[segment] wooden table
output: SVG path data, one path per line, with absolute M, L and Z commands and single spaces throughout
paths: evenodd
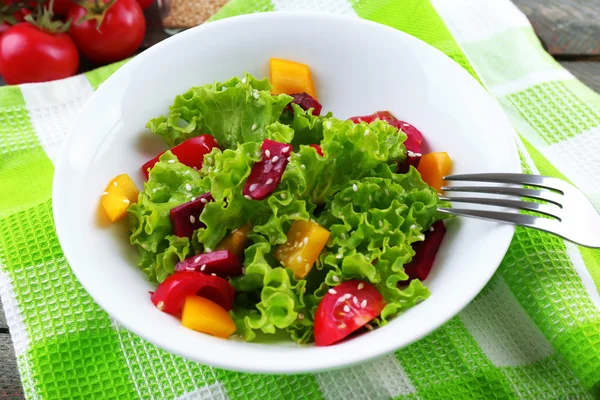
M 566 68 L 581 80 L 596 91 L 600 93 L 600 0 L 512 0 L 529 18 L 537 33 L 547 50 Z M 0 399 L 23 399 L 23 392 L 7 324 L 1 306 L 0 308 Z M 155 6 L 147 11 L 148 27 L 148 33 L 143 47 L 148 47 L 166 37 L 160 23 Z M 86 70 L 96 66 L 85 62 L 81 67 Z

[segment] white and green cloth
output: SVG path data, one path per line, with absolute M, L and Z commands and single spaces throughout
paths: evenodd
M 443 327 L 411 346 L 374 361 L 337 371 L 292 376 L 244 374 L 215 369 L 164 352 L 118 325 L 85 292 L 69 268 L 57 240 L 52 216 L 51 193 L 53 170 L 63 139 L 79 110 L 97 87 L 120 65 L 114 65 L 61 81 L 0 88 L 0 293 L 12 336 L 26 396 L 32 399 L 295 399 L 515 399 L 592 399 L 600 395 L 600 252 L 582 248 L 541 232 L 519 229 L 496 275 L 472 303 Z M 260 11 L 307 10 L 346 14 L 373 20 L 412 34 L 443 51 L 479 79 L 499 101 L 516 129 L 523 171 L 565 178 L 581 188 L 600 209 L 600 98 L 561 67 L 544 52 L 526 18 L 507 0 L 232 0 L 215 18 Z

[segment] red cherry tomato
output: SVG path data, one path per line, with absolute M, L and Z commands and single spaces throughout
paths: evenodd
M 72 21 L 69 32 L 82 54 L 92 61 L 103 63 L 119 61 L 133 55 L 142 43 L 146 29 L 146 21 L 142 10 L 136 0 L 116 0 L 116 2 L 106 9 L 97 13 L 90 11 L 93 16 L 101 19 L 101 23 L 98 29 L 96 19 L 80 21 L 88 13 L 84 7 L 75 3 L 69 10 L 67 15 Z
M 208 299 L 216 303 L 227 310 L 231 310 L 233 306 L 235 291 L 232 285 L 226 280 L 222 278 L 193 271 L 180 271 L 171 275 L 157 287 L 156 291 L 152 294 L 151 299 L 154 305 L 162 311 L 177 316 L 180 314 L 185 298 L 189 295 L 197 295 Z
M 137 0 L 138 3 L 142 9 L 146 9 L 150 7 L 154 2 L 154 0 Z
M 317 309 L 314 324 L 315 342 L 317 346 L 327 346 L 339 341 L 369 322 L 380 314 L 385 304 L 383 298 L 376 288 L 369 283 L 356 280 L 351 280 L 336 286 L 327 293 L 321 301 Z
M 208 134 L 203 134 L 189 139 L 172 148 L 171 151 L 178 159 L 182 163 L 190 167 L 198 169 L 202 167 L 205 155 L 211 152 L 214 147 L 219 148 L 218 144 L 214 138 L 214 137 Z M 158 161 L 163 152 L 154 158 L 145 163 L 142 167 L 142 171 L 148 180 L 148 172 Z
M 27 22 L 23 22 L 16 25 L 7 30 L 0 38 L 0 74 L 9 85 L 33 82 L 41 82 L 64 78 L 74 75 L 77 71 L 79 63 L 79 56 L 75 45 L 70 37 L 65 33 L 53 33 L 42 30 L 36 26 Z
M 56 15 L 66 15 L 74 1 L 70 0 L 54 0 L 53 5 L 52 12 Z M 50 0 L 48 0 L 44 2 L 44 6 L 49 7 Z

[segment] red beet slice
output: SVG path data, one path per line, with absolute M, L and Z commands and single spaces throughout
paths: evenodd
M 312 115 L 316 116 L 320 115 L 322 109 L 322 105 L 314 98 L 308 94 L 303 92 L 303 93 L 290 94 L 293 98 L 292 102 L 298 105 L 307 112 L 311 108 L 313 108 L 313 112 Z M 286 106 L 286 110 L 293 112 L 293 108 L 290 103 Z
M 418 279 L 422 280 L 426 279 L 430 272 L 446 231 L 443 221 L 438 221 L 432 225 L 432 229 L 425 234 L 425 241 L 414 243 L 413 248 L 416 253 L 411 262 L 405 265 L 404 268 L 410 280 L 414 279 Z
M 271 194 L 277 187 L 288 163 L 292 150 L 292 145 L 277 142 L 272 140 L 266 139 L 263 143 L 261 148 L 262 152 L 262 159 L 253 165 L 251 172 L 243 189 L 243 194 L 247 199 L 261 200 Z
M 187 203 L 185 203 L 170 210 L 170 217 L 172 226 L 173 234 L 179 237 L 187 237 L 191 239 L 194 231 L 205 226 L 200 220 L 200 216 L 206 204 L 211 201 L 214 201 L 210 193 L 204 193 L 195 199 Z
M 407 136 L 405 143 L 404 143 L 407 149 L 407 158 L 403 164 L 399 163 L 397 172 L 402 173 L 408 172 L 411 165 L 417 168 L 421 157 L 421 143 L 423 142 L 424 138 L 421 132 L 414 126 L 393 116 L 389 111 L 380 111 L 373 114 L 365 116 L 359 116 L 349 118 L 355 123 L 363 122 L 370 123 L 377 119 L 385 121 L 392 126 L 404 132 Z
M 321 156 L 323 156 L 323 152 L 321 147 L 319 145 L 315 144 L 310 144 L 309 146 L 313 148 L 315 148 L 316 152 Z
M 213 252 L 205 253 L 187 258 L 183 261 L 176 264 L 175 271 L 196 271 L 208 274 L 215 274 L 220 277 L 225 278 L 242 274 L 242 264 L 239 258 L 229 250 L 219 250 Z

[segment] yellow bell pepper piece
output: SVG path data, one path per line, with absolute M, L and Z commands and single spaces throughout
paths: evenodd
M 329 239 L 330 232 L 318 224 L 311 221 L 295 221 L 291 227 L 287 234 L 287 242 L 279 246 L 275 253 L 275 258 L 280 261 L 284 267 L 292 269 L 296 278 L 304 278 L 310 270 Z
M 219 337 L 226 338 L 235 332 L 236 328 L 234 323 L 228 312 L 217 304 L 205 298 L 194 295 L 190 295 L 185 298 L 182 313 L 182 325 L 188 328 L 215 336 Z
M 312 79 L 310 69 L 307 65 L 291 61 L 274 58 L 270 58 L 270 81 L 273 86 L 271 90 L 273 94 L 279 94 L 284 93 L 289 94 L 300 93 L 304 92 L 317 99 Z
M 434 188 L 437 192 L 441 192 L 441 187 L 446 184 L 442 177 L 448 175 L 452 167 L 452 161 L 446 152 L 437 152 L 435 153 L 429 153 L 422 156 L 417 169 L 420 173 L 423 180 L 425 182 L 430 186 Z
M 229 250 L 240 258 L 244 256 L 244 251 L 248 233 L 252 230 L 252 226 L 249 222 L 239 228 L 234 230 L 228 235 L 220 241 L 215 250 Z
M 137 202 L 138 198 L 139 192 L 135 184 L 127 174 L 121 174 L 111 180 L 101 197 L 101 204 L 111 222 L 115 222 L 125 216 L 129 205 Z

